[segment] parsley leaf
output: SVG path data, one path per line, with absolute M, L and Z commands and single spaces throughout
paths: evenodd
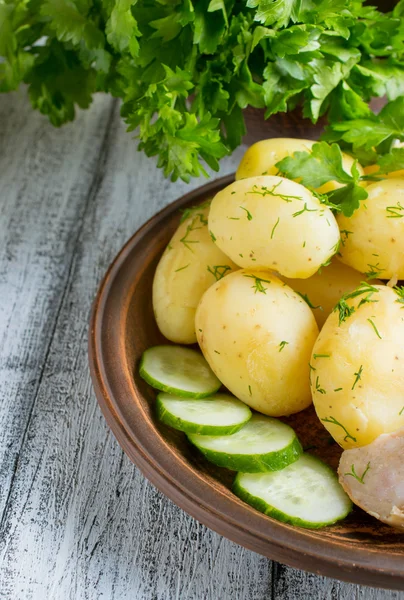
M 387 154 L 381 156 L 377 162 L 380 168 L 377 174 L 383 174 L 393 172 L 399 170 L 404 169 L 404 148 L 394 148 Z

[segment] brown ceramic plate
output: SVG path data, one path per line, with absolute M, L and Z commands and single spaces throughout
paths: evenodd
M 232 177 L 226 177 L 193 191 L 167 207 L 152 218 L 131 238 L 112 263 L 102 283 L 93 307 L 89 344 L 90 368 L 97 397 L 104 415 L 116 438 L 126 453 L 152 483 L 179 506 L 202 523 L 239 544 L 288 565 L 352 582 L 388 588 L 404 589 L 404 536 L 378 522 L 357 509 L 341 524 L 316 531 L 302 529 L 275 521 L 245 504 L 231 493 L 230 489 L 234 474 L 210 464 L 187 442 L 184 435 L 158 423 L 153 416 L 155 393 L 138 375 L 138 362 L 143 351 L 150 346 L 165 342 L 154 321 L 151 299 L 152 279 L 158 260 L 179 222 L 179 209 L 202 202 L 232 181 Z M 305 446 L 335 467 L 340 453 L 339 447 L 333 443 L 311 409 L 289 419 Z

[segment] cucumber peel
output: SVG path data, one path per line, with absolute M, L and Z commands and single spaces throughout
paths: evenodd
M 159 390 L 183 397 L 202 398 L 212 395 L 221 387 L 221 383 L 209 366 L 202 354 L 195 350 L 181 346 L 167 345 L 161 345 L 149 348 L 143 354 L 140 362 L 139 373 L 142 378 L 153 387 Z
M 306 528 L 315 529 L 333 524 L 347 516 L 352 509 L 352 503 L 339 483 L 336 475 L 330 467 L 315 457 L 304 453 L 297 461 L 280 471 L 262 474 L 238 473 L 233 484 L 233 492 L 240 498 L 261 512 L 280 521 Z
M 250 420 L 237 432 L 230 436 L 213 436 L 193 434 L 188 435 L 188 439 L 200 450 L 209 461 L 219 466 L 247 473 L 254 473 L 272 471 L 276 471 L 283 468 L 297 460 L 302 452 L 301 444 L 292 428 L 276 419 L 254 413 Z
M 170 395 L 166 393 L 161 393 L 157 395 L 156 410 L 158 419 L 167 425 L 184 432 L 205 435 L 231 435 L 240 430 L 251 418 L 251 410 L 243 403 L 234 397 L 227 394 L 217 393 L 205 399 L 191 399 Z

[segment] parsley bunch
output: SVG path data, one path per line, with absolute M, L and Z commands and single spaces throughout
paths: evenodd
M 0 91 L 7 92 L 26 82 L 32 104 L 58 126 L 74 118 L 76 107 L 87 108 L 97 90 L 122 98 L 122 115 L 130 130 L 138 130 L 140 148 L 149 156 L 158 156 L 158 165 L 174 180 L 179 177 L 186 181 L 204 172 L 204 162 L 217 171 L 219 159 L 237 147 L 245 132 L 242 110 L 248 106 L 266 109 L 266 117 L 302 106 L 304 115 L 314 121 L 327 112 L 330 127 L 326 137 L 360 153 L 368 163 L 385 153 L 392 138 L 404 139 L 404 113 L 397 114 L 396 103 L 404 94 L 404 0 L 400 0 L 392 12 L 384 14 L 358 0 L 15 0 L 0 0 Z M 377 118 L 368 107 L 370 97 L 386 95 L 391 102 Z

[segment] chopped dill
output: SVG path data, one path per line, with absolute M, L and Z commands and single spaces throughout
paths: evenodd
M 226 265 L 217 265 L 212 267 L 208 266 L 207 268 L 208 272 L 209 272 L 215 277 L 216 281 L 222 279 L 227 272 L 232 270 L 230 266 Z
M 371 325 L 379 339 L 382 339 L 382 337 L 379 332 L 375 324 L 371 318 L 368 318 L 367 320 Z
M 278 225 L 280 220 L 279 216 L 275 224 L 272 229 L 271 236 L 270 235 L 271 239 L 272 239 L 274 235 L 276 228 Z
M 364 479 L 366 475 L 370 468 L 370 463 L 369 461 L 364 471 L 360 477 L 358 475 L 355 471 L 355 467 L 353 463 L 351 466 L 351 472 L 348 472 L 344 474 L 347 476 L 351 476 L 356 479 L 359 483 L 364 484 Z
M 354 373 L 355 377 L 355 380 L 352 386 L 351 390 L 354 390 L 355 387 L 357 383 L 358 383 L 362 376 L 363 369 L 363 365 L 361 365 L 358 371 Z
M 332 416 L 321 419 L 324 423 L 325 422 L 341 427 L 345 432 L 344 442 L 350 439 L 354 442 L 358 440 L 350 434 L 344 425 L 343 425 L 339 422 Z
M 270 284 L 272 282 L 269 280 L 263 279 L 258 277 L 254 275 L 244 275 L 244 277 L 254 279 L 254 285 L 251 287 L 255 290 L 254 293 L 260 292 L 266 294 L 266 289 L 263 285 L 263 282 Z
M 247 217 L 248 221 L 251 221 L 253 218 L 251 214 L 245 207 L 241 206 L 238 208 L 240 208 L 246 212 Z

